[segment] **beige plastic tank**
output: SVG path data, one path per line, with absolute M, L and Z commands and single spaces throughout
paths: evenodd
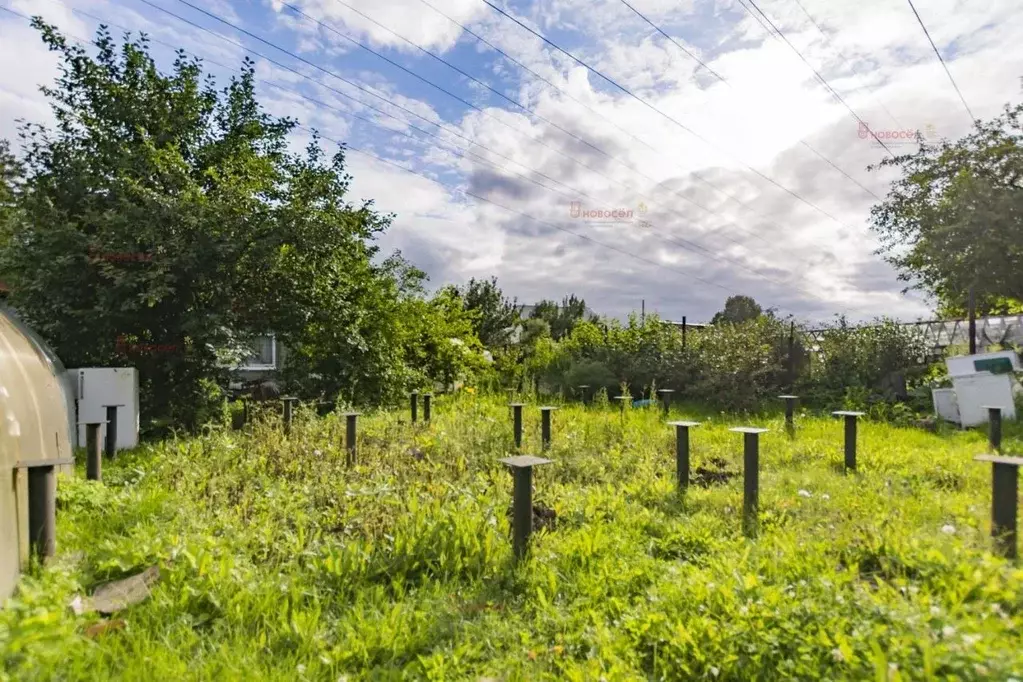
M 71 442 L 74 404 L 64 378 L 66 373 L 59 360 L 34 333 L 18 320 L 10 310 L 0 306 L 0 601 L 10 595 L 16 584 L 20 570 L 29 555 L 28 520 L 28 470 L 18 464 L 43 460 L 67 460 L 73 457 Z M 70 465 L 56 467 L 58 473 L 71 470 Z

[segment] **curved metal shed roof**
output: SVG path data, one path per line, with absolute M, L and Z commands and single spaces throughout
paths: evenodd
M 27 470 L 17 466 L 18 462 L 72 458 L 72 418 L 74 414 L 74 403 L 65 381 L 64 367 L 42 340 L 17 319 L 10 310 L 0 306 L 0 600 L 10 594 L 17 580 L 21 563 L 28 557 L 28 525 Z

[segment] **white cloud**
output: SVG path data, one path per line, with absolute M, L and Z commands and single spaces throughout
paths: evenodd
M 281 83 L 323 103 L 261 85 L 261 99 L 271 113 L 296 117 L 331 138 L 365 146 L 457 188 L 449 189 L 351 152 L 352 197 L 375 199 L 379 209 L 398 213 L 384 247 L 398 248 L 431 273 L 435 284 L 497 274 L 507 291 L 525 301 L 577 292 L 595 309 L 622 315 L 643 300 L 669 317 L 710 318 L 728 293 L 693 277 L 756 296 L 763 304 L 821 319 L 850 308 L 854 318 L 883 313 L 914 317 L 927 312 L 918 298 L 902 296 L 893 272 L 873 253 L 878 244 L 867 228 L 870 207 L 895 175 L 864 171 L 884 155 L 792 52 L 731 1 L 629 0 L 729 81 L 720 83 L 617 0 L 539 0 L 515 3 L 517 17 L 559 42 L 708 141 L 703 141 L 615 88 L 476 0 L 343 0 L 351 6 L 446 59 L 605 152 L 609 157 L 416 54 L 413 47 L 334 0 L 290 0 L 304 11 L 473 102 L 487 113 L 475 112 L 404 76 L 275 0 L 260 5 L 219 0 L 207 8 L 428 119 L 461 132 L 472 144 L 287 56 L 272 55 L 308 77 L 259 62 L 257 78 Z M 933 127 L 938 134 L 957 138 L 969 129 L 965 112 L 908 6 L 877 0 L 846 3 L 800 0 L 826 35 L 813 26 L 795 2 L 757 3 L 872 129 Z M 989 118 L 1020 95 L 1023 15 L 1007 4 L 936 0 L 918 8 L 976 115 Z M 11 8 L 39 14 L 86 37 L 95 25 L 69 9 L 81 8 L 237 69 L 244 51 L 142 6 L 94 0 L 14 0 Z M 56 75 L 56 60 L 22 21 L 0 12 L 0 59 L 19 67 L 0 72 L 0 136 L 14 136 L 16 116 L 46 122 L 50 114 L 36 87 Z M 568 215 L 572 199 L 603 207 L 649 205 L 651 228 L 587 225 Z M 484 47 L 433 9 L 431 3 L 563 89 L 560 93 Z M 460 190 L 475 192 L 517 211 L 664 265 L 663 270 L 541 223 L 465 197 Z M 834 221 L 748 169 L 753 168 L 833 215 Z M 807 143 L 869 190 L 863 191 L 803 144 Z M 171 5 L 176 10 L 221 33 L 227 29 Z M 450 145 L 412 131 L 409 124 L 440 134 Z M 341 92 L 393 114 L 396 120 L 357 104 Z M 512 171 L 558 189 L 548 192 L 513 175 Z M 452 153 L 452 146 L 481 155 L 493 164 Z M 382 125 L 380 130 L 347 114 L 353 111 Z M 309 140 L 303 131 L 291 142 L 298 149 Z

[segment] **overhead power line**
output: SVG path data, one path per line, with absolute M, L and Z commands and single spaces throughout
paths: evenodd
M 953 87 L 958 95 L 972 122 L 977 121 L 954 79 L 923 21 L 911 0 L 907 0 L 920 26 L 925 34 Z
M 641 104 L 712 148 L 724 154 L 746 168 L 746 169 L 838 224 L 852 230 L 853 228 L 841 221 L 819 206 L 738 158 L 733 154 L 713 143 L 678 120 L 645 100 L 536 31 L 488 0 L 480 0 L 487 5 L 545 43 L 567 56 L 574 61 Z
M 178 0 L 179 2 L 196 10 L 208 17 L 258 41 L 284 53 L 292 57 L 312 66 L 322 72 L 340 79 L 348 83 L 352 83 L 342 78 L 335 73 L 323 67 L 297 55 L 289 51 L 270 41 L 242 28 L 231 22 L 211 12 L 196 7 L 186 0 Z M 640 197 L 656 203 L 652 197 L 639 192 L 634 188 L 630 187 L 619 181 L 575 160 L 569 155 L 561 153 L 561 155 L 570 160 L 574 161 L 583 167 L 588 168 L 607 180 L 620 186 L 630 192 L 634 192 Z M 154 5 L 148 0 L 139 0 L 150 6 L 155 7 L 166 13 L 177 16 L 167 10 L 161 7 Z M 442 92 L 450 94 L 448 91 L 417 75 L 420 80 L 432 85 Z M 666 207 L 670 212 L 674 213 L 685 220 L 689 220 L 689 217 L 682 214 L 676 210 L 670 207 Z M 685 200 L 689 201 L 695 205 L 700 205 L 681 194 L 675 193 Z M 703 246 L 688 240 L 683 240 L 694 245 L 703 250 L 707 250 Z M 726 233 L 726 238 L 742 247 L 742 243 L 730 238 Z M 201 30 L 208 31 L 210 30 L 205 28 L 193 23 L 193 25 Z M 524 134 L 512 126 L 507 126 L 516 133 Z M 590 197 L 586 193 L 573 189 L 574 192 Z M 340 34 L 360 46 L 361 44 L 348 37 Z M 740 263 L 732 259 L 726 259 L 736 264 Z M 241 45 L 236 43 L 241 49 L 248 49 Z M 408 71 L 407 68 L 399 66 L 404 71 Z M 393 63 L 390 59 L 383 58 L 390 63 Z M 710 213 L 714 212 L 701 206 Z M 465 101 L 455 96 L 458 100 L 463 102 Z M 368 50 L 374 54 L 376 54 L 376 51 Z M 650 180 L 656 182 L 651 177 Z M 215 36 L 220 34 L 213 33 Z M 520 163 L 513 160 L 516 164 Z M 528 169 L 534 172 L 534 169 Z M 478 107 L 473 107 L 477 109 Z M 500 120 L 495 118 L 495 120 Z
M 352 6 L 343 0 L 335 0 L 340 4 L 375 25 L 383 29 L 409 45 L 516 106 L 534 115 L 539 119 L 551 125 L 645 178 L 656 184 L 657 181 L 634 167 L 620 160 L 601 149 L 550 121 L 525 105 L 511 98 L 456 66 Z M 435 87 L 446 94 L 451 95 L 449 91 L 395 63 L 329 24 L 310 15 L 288 2 L 282 2 L 283 6 L 321 27 L 358 46 L 413 75 L 422 81 Z M 757 276 L 771 281 L 780 286 L 786 286 L 790 283 L 768 278 L 747 267 L 739 261 L 723 256 L 715 256 L 745 269 Z M 710 253 L 703 245 L 683 238 L 675 238 L 663 233 L 665 239 L 685 248 L 683 242 L 701 250 Z M 879 200 L 879 197 L 854 179 L 817 151 L 812 150 L 819 156 L 852 181 Z M 681 194 L 677 195 L 693 204 L 694 202 Z M 683 219 L 688 218 L 669 208 Z M 611 181 L 616 182 L 613 178 L 600 174 Z M 644 198 L 653 201 L 651 197 L 640 194 Z M 185 4 L 191 6 L 186 0 L 178 0 Z M 743 246 L 739 241 L 731 240 L 738 245 Z M 816 294 L 805 292 L 812 296 Z
M 623 4 L 648 24 L 656 31 L 665 38 L 674 44 L 681 50 L 719 80 L 725 83 L 725 79 L 704 62 L 687 48 L 636 9 L 626 0 L 620 0 Z
M 667 155 L 663 150 L 651 144 L 627 130 L 596 109 L 587 104 L 489 41 L 463 24 L 462 24 L 427 0 L 419 0 L 425 5 L 498 54 L 552 88 L 558 93 L 574 102 L 612 126 L 619 131 L 658 155 L 669 160 L 685 173 L 690 172 L 677 164 L 674 158 Z M 736 203 L 743 208 L 760 217 L 767 223 L 779 229 L 785 229 L 747 203 L 721 190 L 715 185 L 697 175 L 693 175 L 697 180 Z M 770 246 L 772 242 L 752 231 L 746 230 L 735 223 L 727 223 L 711 230 L 707 234 L 715 232 L 730 224 L 735 226 L 744 233 Z M 716 212 L 697 202 L 690 200 L 695 205 L 712 214 Z
M 895 154 L 891 150 L 869 127 L 862 119 L 841 96 L 791 42 L 787 37 L 759 7 L 754 0 L 737 0 L 752 17 L 757 18 L 746 2 L 756 10 L 773 30 L 813 73 L 817 79 L 839 103 L 844 106 L 857 122 L 861 124 L 887 153 L 894 158 Z
M 811 23 L 826 41 L 830 42 L 830 38 L 819 23 L 809 12 L 800 0 L 793 0 Z M 872 95 L 876 100 L 878 104 L 892 120 L 898 128 L 903 128 L 903 126 L 896 116 L 888 109 L 876 91 L 873 86 L 868 86 Z M 849 64 L 854 74 L 860 75 L 858 71 L 853 65 L 854 61 L 846 57 L 840 48 L 835 47 L 836 53 L 843 62 Z
M 650 265 L 673 272 L 682 276 L 722 290 L 730 294 L 738 293 L 726 286 L 682 270 L 677 269 L 654 260 L 597 240 L 587 235 L 576 232 L 567 228 L 506 206 L 487 198 L 436 179 L 365 150 L 326 136 L 320 136 L 324 139 L 335 143 L 343 150 L 351 150 L 441 186 L 456 194 L 460 193 L 482 202 L 490 204 L 518 216 L 576 237 Z
M 814 147 L 804 140 L 800 140 L 800 144 L 809 150 L 815 155 L 876 200 L 881 201 L 880 197 L 872 190 L 863 184 Z M 625 0 L 619 0 L 628 8 L 665 37 L 702 65 L 707 66 L 688 50 Z M 707 67 L 718 80 L 732 88 L 731 83 L 726 79 Z
M 660 235 L 661 239 L 689 251 L 696 249 L 705 253 L 712 259 L 733 264 L 756 277 L 775 284 L 779 286 L 792 286 L 787 283 L 775 279 L 762 274 L 748 266 L 743 262 L 714 252 L 702 245 L 687 239 L 674 237 L 663 233 L 655 233 Z M 323 85 L 314 81 L 304 74 L 264 55 L 224 36 L 208 28 L 191 21 L 159 6 L 153 4 L 147 0 L 139 0 L 147 5 L 155 8 L 185 23 L 227 42 L 268 61 L 276 66 L 287 70 L 318 85 Z M 580 191 L 524 165 L 514 161 L 508 157 L 503 157 L 516 163 L 550 181 L 562 185 L 577 195 L 580 195 L 592 200 L 599 204 L 603 202 L 590 194 Z M 282 52 L 302 61 L 307 61 L 285 49 L 251 34 L 256 38 Z M 500 170 L 518 175 L 520 175 L 492 162 L 484 159 L 484 162 L 496 167 Z M 808 290 L 797 287 L 793 287 L 796 291 L 800 291 L 814 298 L 818 298 L 816 294 Z M 364 106 L 369 106 L 361 102 L 342 92 L 334 90 L 337 94 L 351 99 Z M 543 188 L 553 191 L 559 191 L 531 180 L 529 181 Z M 492 153 L 496 152 L 484 146 L 469 140 L 471 144 L 474 144 Z M 322 71 L 340 78 L 328 70 L 326 70 L 321 67 L 317 67 Z M 416 128 L 425 134 L 437 137 L 436 135 Z M 391 115 L 372 107 L 368 107 L 386 115 Z M 231 23 L 221 19 L 221 22 L 233 27 Z M 407 125 L 412 125 L 400 119 L 396 119 Z M 394 104 L 385 98 L 380 98 L 387 102 Z M 271 84 L 275 87 L 282 88 L 279 85 Z M 242 29 L 238 29 L 244 33 L 249 34 Z M 360 117 L 356 117 L 362 120 L 367 120 Z M 388 129 L 391 132 L 401 132 L 395 131 Z M 374 123 L 371 120 L 366 122 Z M 300 94 L 301 97 L 306 97 Z M 576 197 L 569 197 L 573 199 Z
M 502 205 L 487 198 L 463 190 L 466 195 L 478 200 L 485 202 L 526 218 L 589 241 L 603 247 L 656 266 L 682 275 L 721 289 L 730 293 L 736 293 L 720 284 L 646 258 L 575 232 Z M 451 140 L 446 140 L 435 134 L 418 128 L 388 113 L 359 101 L 350 95 L 332 89 L 289 67 L 264 56 L 259 53 L 230 40 L 223 36 L 160 7 L 143 0 L 145 4 L 162 11 L 192 26 L 203 30 L 260 57 L 275 65 L 288 70 L 308 80 L 316 85 L 333 91 L 371 109 L 411 127 L 421 133 L 432 136 L 447 144 L 452 144 Z M 388 128 L 376 121 L 363 117 L 351 112 L 345 112 L 333 106 L 309 97 L 297 90 L 263 79 L 263 83 L 270 86 L 295 95 L 319 106 L 331 109 L 343 115 L 348 115 L 371 124 L 389 132 L 401 134 L 414 140 L 409 133 Z M 446 187 L 455 191 L 461 191 L 452 186 L 411 170 L 400 165 L 371 153 L 349 146 L 352 150 L 372 157 L 378 160 Z M 504 172 L 509 172 L 542 188 L 554 191 L 559 191 L 539 183 L 532 179 L 503 167 L 466 150 L 455 155 L 464 158 L 465 153 L 475 156 L 484 162 Z M 150 39 L 154 42 L 161 44 L 173 50 L 186 53 L 222 68 L 230 72 L 232 68 L 214 60 L 200 56 L 178 47 L 157 39 Z M 116 27 L 129 32 L 129 29 L 81 10 L 73 9 L 74 12 L 90 18 L 102 24 Z M 344 145 L 336 140 L 319 134 L 302 125 L 298 127 L 316 134 L 323 139 L 331 141 L 344 147 Z M 3 10 L 28 21 L 32 21 L 29 17 L 4 7 L 0 6 Z M 755 276 L 773 281 L 754 271 L 743 267 Z M 812 293 L 803 291 L 813 297 L 826 303 L 830 302 Z M 75 37 L 78 42 L 84 45 L 88 42 Z M 843 312 L 852 312 L 858 310 L 849 308 Z M 718 260 L 723 259 L 713 254 L 710 255 Z M 427 119 L 423 119 L 429 123 L 437 125 Z M 864 308 L 859 312 L 867 312 Z M 680 244 L 684 248 L 690 249 Z

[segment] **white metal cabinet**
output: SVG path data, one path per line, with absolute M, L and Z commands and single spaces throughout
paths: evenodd
M 77 403 L 77 437 L 79 446 L 85 446 L 85 424 L 106 421 L 106 406 L 117 405 L 117 431 L 114 445 L 117 450 L 135 447 L 138 443 L 139 423 L 139 393 L 138 374 L 136 368 L 80 368 L 67 371 Z M 101 442 L 106 440 L 106 424 L 101 429 Z

